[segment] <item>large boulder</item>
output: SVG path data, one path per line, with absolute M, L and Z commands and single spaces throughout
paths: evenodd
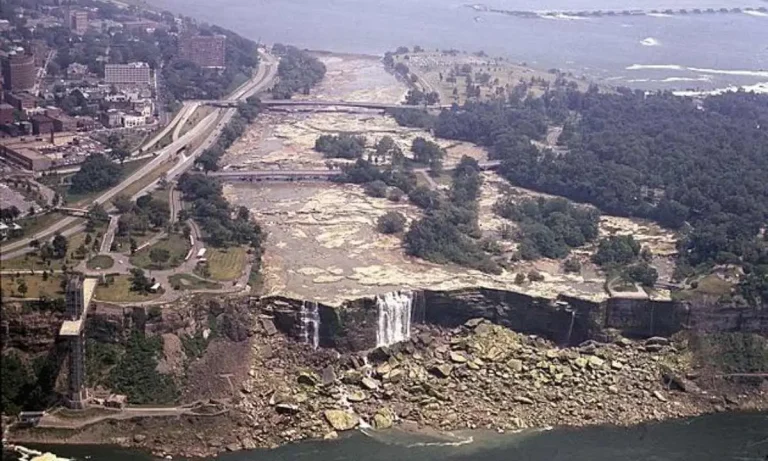
M 436 365 L 430 369 L 431 373 L 440 378 L 446 378 L 450 377 L 453 369 L 453 366 L 449 364 L 443 364 L 439 365 Z
M 352 413 L 349 413 L 343 410 L 326 410 L 324 413 L 325 418 L 335 431 L 345 431 L 353 429 L 357 427 L 360 421 L 358 416 Z
M 373 427 L 376 429 L 387 429 L 393 426 L 394 420 L 394 415 L 391 410 L 384 408 L 379 410 L 374 414 L 373 419 Z
M 320 383 L 320 379 L 315 373 L 311 372 L 301 372 L 298 377 L 298 383 L 310 386 L 315 386 Z
M 322 382 L 323 386 L 328 386 L 336 382 L 337 378 L 334 368 L 330 364 L 323 369 L 322 374 Z

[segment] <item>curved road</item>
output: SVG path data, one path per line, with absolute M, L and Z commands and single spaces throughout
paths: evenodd
M 94 200 L 93 204 L 104 204 L 133 183 L 149 174 L 176 153 L 193 139 L 205 133 L 211 127 L 223 110 L 216 110 L 177 140 L 158 152 L 155 158 L 113 188 L 105 192 Z M 75 234 L 83 229 L 84 225 L 74 225 L 81 218 L 71 217 L 66 217 L 56 222 L 43 231 L 37 233 L 23 239 L 3 246 L 0 260 L 10 259 L 32 251 L 28 245 L 33 240 L 42 240 L 58 232 L 66 236 Z M 235 91 L 234 96 L 239 99 L 244 99 L 267 88 L 277 75 L 277 59 L 267 54 L 262 54 L 263 60 L 255 76 L 248 82 Z M 167 176 L 169 180 L 185 171 L 194 164 L 194 159 L 201 154 L 204 149 L 212 145 L 218 139 L 221 129 L 236 113 L 236 109 L 226 109 L 217 126 L 197 150 L 188 157 L 184 157 L 171 170 Z M 185 116 L 187 112 L 183 109 L 174 119 L 176 123 Z M 172 122 L 164 131 L 166 135 L 174 126 Z

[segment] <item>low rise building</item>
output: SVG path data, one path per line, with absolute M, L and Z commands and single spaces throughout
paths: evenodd
M 10 162 L 24 169 L 35 171 L 41 171 L 46 170 L 51 167 L 52 161 L 34 150 L 22 147 L 20 148 L 0 144 L 0 156 Z
M 78 127 L 77 119 L 64 114 L 60 114 L 55 116 L 49 116 L 53 122 L 55 132 L 72 132 L 77 131 Z
M 122 118 L 122 123 L 124 127 L 129 128 L 133 128 L 145 125 L 146 123 L 146 118 L 140 114 L 134 113 L 130 113 L 128 114 L 124 114 Z
M 71 63 L 67 68 L 66 73 L 68 78 L 72 79 L 82 77 L 88 74 L 89 70 L 88 66 L 78 63 Z
M 22 92 L 24 93 L 14 93 L 6 94 L 6 102 L 11 105 L 18 110 L 27 110 L 35 108 L 37 104 L 38 99 L 30 93 Z
M 117 110 L 111 109 L 101 114 L 101 121 L 104 126 L 110 128 L 117 127 L 122 125 L 122 121 L 123 113 Z
M 33 128 L 33 134 L 38 135 L 42 135 L 55 132 L 55 128 L 53 119 L 43 114 L 37 114 L 32 117 L 31 120 Z
M 122 85 L 149 85 L 151 82 L 151 70 L 148 64 L 144 62 L 135 62 L 127 64 L 105 64 L 105 81 L 107 84 Z
M 101 128 L 102 125 L 93 118 L 88 116 L 77 117 L 77 131 L 88 132 L 86 131 L 91 131 L 96 129 Z
M 12 105 L 5 103 L 0 103 L 0 125 L 10 124 L 15 121 L 14 113 L 16 109 Z

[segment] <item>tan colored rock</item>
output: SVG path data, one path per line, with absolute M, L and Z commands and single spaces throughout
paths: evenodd
M 362 391 L 355 391 L 348 395 L 347 397 L 347 401 L 355 403 L 364 401 L 367 397 L 365 393 Z
M 604 360 L 596 356 L 590 356 L 588 360 L 589 369 L 598 370 L 603 368 L 605 364 Z
M 452 362 L 460 364 L 466 363 L 468 360 L 466 356 L 459 352 L 454 351 L 450 351 L 450 358 Z
M 393 426 L 394 420 L 394 416 L 392 412 L 388 408 L 384 408 L 377 411 L 373 418 L 373 427 L 376 429 L 387 429 Z
M 518 373 L 522 371 L 523 367 L 523 363 L 521 360 L 517 359 L 512 359 L 507 362 L 507 366 L 514 372 Z
M 385 362 L 381 364 L 376 368 L 376 374 L 380 377 L 382 377 L 386 375 L 392 371 L 392 366 L 387 362 Z
M 350 413 L 343 410 L 327 410 L 323 413 L 325 418 L 334 430 L 339 431 L 345 431 L 353 429 L 358 426 L 360 420 L 356 414 Z
M 378 388 L 379 387 L 379 383 L 371 378 L 365 377 L 361 379 L 361 385 L 365 388 L 369 390 L 374 390 Z
M 444 364 L 440 365 L 437 365 L 431 368 L 430 372 L 437 376 L 441 378 L 446 378 L 450 377 L 453 367 L 449 364 Z

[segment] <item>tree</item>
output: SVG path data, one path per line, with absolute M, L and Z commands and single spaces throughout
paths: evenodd
M 146 276 L 143 270 L 138 268 L 133 268 L 130 270 L 131 290 L 141 293 L 147 293 L 150 291 L 152 284 L 150 280 Z
M 123 194 L 118 194 L 120 195 L 115 196 L 112 201 L 114 205 L 117 209 L 120 214 L 123 214 L 131 211 L 134 205 L 131 199 L 127 196 Z
M 317 138 L 315 145 L 315 150 L 324 154 L 325 158 L 336 158 L 353 159 L 360 158 L 365 150 L 366 140 L 364 136 L 354 136 L 345 134 L 339 135 L 323 135 Z
M 125 160 L 129 158 L 131 154 L 128 150 L 118 147 L 111 150 L 110 157 L 115 160 L 119 161 L 122 166 Z
M 630 235 L 625 236 L 611 236 L 600 240 L 598 244 L 598 250 L 592 257 L 594 263 L 603 266 L 612 264 L 621 265 L 625 265 L 634 261 L 639 254 L 641 249 L 640 244 Z
M 563 270 L 567 273 L 577 273 L 581 272 L 582 267 L 581 262 L 577 259 L 573 258 L 569 258 L 564 262 L 563 266 Z
M 68 243 L 67 239 L 62 234 L 56 233 L 53 239 L 52 244 L 52 256 L 56 259 L 61 259 L 67 256 Z
M 84 193 L 100 191 L 117 184 L 121 177 L 121 168 L 101 154 L 90 154 L 82 164 L 79 171 L 72 178 L 72 183 L 69 189 L 74 193 Z
M 395 211 L 390 211 L 379 217 L 377 221 L 377 229 L 384 234 L 394 234 L 402 232 L 404 230 L 407 220 L 403 214 Z
M 17 280 L 17 290 L 23 299 L 26 295 L 28 291 L 28 287 L 25 280 L 26 279 L 20 278 L 18 279 Z
M 627 267 L 624 272 L 624 277 L 627 279 L 647 287 L 653 287 L 658 279 L 658 274 L 657 270 L 644 262 Z
M 130 238 L 129 245 L 130 243 L 130 253 L 133 254 L 135 253 L 138 247 L 138 245 L 135 239 L 134 238 Z
M 411 150 L 414 154 L 414 160 L 418 163 L 430 165 L 434 162 L 442 160 L 445 155 L 445 151 L 437 144 L 422 137 L 418 137 L 413 141 Z
M 525 283 L 526 278 L 525 274 L 521 273 L 517 273 L 515 277 L 514 283 L 518 285 L 521 285 Z
M 105 222 L 109 221 L 109 216 L 103 206 L 102 204 L 96 203 L 89 209 L 88 214 L 88 219 L 95 224 L 101 222 Z M 117 196 L 115 201 L 120 197 L 125 197 L 123 196 Z
M 386 197 L 387 191 L 387 185 L 384 181 L 380 180 L 376 180 L 365 185 L 365 193 L 371 197 L 382 198 Z
M 376 154 L 379 156 L 384 157 L 393 150 L 396 146 L 394 141 L 391 136 L 384 136 L 376 143 L 375 148 Z
M 405 194 L 402 190 L 396 187 L 393 187 L 387 194 L 387 199 L 393 202 L 397 203 L 401 201 Z
M 157 266 L 160 266 L 165 263 L 170 259 L 170 253 L 167 249 L 163 248 L 153 248 L 150 252 L 149 256 L 151 261 Z

